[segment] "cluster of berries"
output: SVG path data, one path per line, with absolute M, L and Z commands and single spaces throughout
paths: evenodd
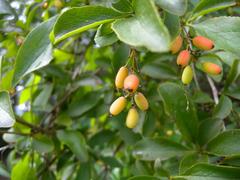
M 182 50 L 179 54 L 177 58 L 177 64 L 184 68 L 182 75 L 182 80 L 183 84 L 188 84 L 192 81 L 193 77 L 193 71 L 191 67 L 192 66 L 189 66 L 191 58 L 191 51 L 187 49 L 188 50 Z M 204 51 L 213 49 L 214 48 L 214 44 L 213 41 L 205 37 L 201 36 L 197 36 L 192 39 L 192 44 L 197 48 Z M 221 73 L 222 69 L 220 66 L 214 63 L 210 62 L 203 62 L 202 64 L 202 68 L 204 71 L 205 72 L 212 75 L 217 75 Z M 180 51 L 181 48 L 183 43 L 183 39 L 181 36 L 177 36 L 175 40 L 172 42 L 170 50 L 174 54 Z
M 131 107 L 128 112 L 126 120 L 126 126 L 129 128 L 133 128 L 137 126 L 139 120 L 139 116 L 138 111 L 136 108 L 136 105 L 140 110 L 145 111 L 147 110 L 149 106 L 148 102 L 146 98 L 141 92 L 137 92 L 137 90 L 139 86 L 139 80 L 138 76 L 133 73 L 129 73 L 128 69 L 126 66 L 122 66 L 119 70 L 116 76 L 115 81 L 115 85 L 118 90 L 122 88 L 125 95 L 124 97 L 124 95 L 116 99 L 111 105 L 109 110 L 111 115 L 115 116 L 122 112 L 123 110 L 127 105 L 127 99 L 128 97 L 132 98 L 132 103 Z

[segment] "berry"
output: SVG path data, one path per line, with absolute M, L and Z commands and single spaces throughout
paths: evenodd
M 121 111 L 122 112 L 125 107 L 127 103 L 127 101 L 125 97 L 122 96 L 120 97 L 113 102 L 110 107 L 110 114 L 116 116 L 114 115 L 118 115 Z
M 123 88 L 124 84 L 124 80 L 128 75 L 128 70 L 127 68 L 123 66 L 123 67 L 120 68 L 116 76 L 115 80 L 115 84 L 116 88 L 121 89 Z
M 181 35 L 177 36 L 173 42 L 171 43 L 170 50 L 172 53 L 173 54 L 177 53 L 181 48 L 182 46 L 183 40 L 181 36 L 179 36 Z
M 210 49 L 214 48 L 214 44 L 213 41 L 205 37 L 201 36 L 195 36 L 197 37 L 193 38 L 192 43 L 193 41 L 193 45 L 202 50 L 212 50 Z
M 207 73 L 213 75 L 217 75 L 221 73 L 222 72 L 222 68 L 218 65 L 211 62 L 204 62 L 202 68 L 203 66 L 203 70 Z
M 193 78 L 193 73 L 192 69 L 189 65 L 185 67 L 182 74 L 182 83 L 186 85 L 190 84 Z
M 191 58 L 190 52 L 188 50 L 184 50 L 180 52 L 177 58 L 177 64 L 182 66 L 183 67 L 187 66 L 188 65 Z
M 149 106 L 149 104 L 145 96 L 140 92 L 139 92 L 135 94 L 134 98 L 135 102 L 139 109 L 141 109 L 143 111 L 147 110 Z
M 139 120 L 139 116 L 137 111 L 136 108 L 134 108 L 134 107 L 130 109 L 127 115 L 126 122 L 126 126 L 129 128 L 134 128 L 136 127 Z
M 124 89 L 130 92 L 135 92 L 137 89 L 139 85 L 139 80 L 137 76 L 133 74 L 129 75 L 125 78 L 124 83 Z

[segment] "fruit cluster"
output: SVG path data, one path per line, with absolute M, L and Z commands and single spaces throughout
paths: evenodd
M 186 49 L 187 50 L 182 50 L 178 55 L 177 60 L 177 64 L 184 68 L 182 75 L 182 83 L 188 85 L 186 84 L 190 84 L 193 78 L 193 71 L 190 65 L 189 66 L 192 56 L 192 50 Z M 214 48 L 214 44 L 213 41 L 205 37 L 201 36 L 195 36 L 190 43 L 200 50 L 206 51 Z M 202 66 L 203 71 L 211 75 L 216 75 L 220 74 L 222 70 L 220 66 L 214 63 L 210 62 L 204 62 L 203 61 Z M 180 35 L 176 37 L 176 38 L 172 43 L 170 49 L 173 54 L 179 52 L 183 44 L 183 39 Z
M 119 69 L 119 70 L 116 76 L 115 81 L 115 85 L 118 90 L 123 88 L 123 90 L 126 94 L 118 98 L 111 104 L 110 109 L 110 114 L 114 116 L 115 116 L 122 112 L 123 110 L 127 105 L 127 99 L 128 97 L 132 98 L 132 103 L 131 107 L 128 112 L 126 120 L 126 126 L 129 128 L 133 128 L 137 126 L 139 119 L 139 115 L 136 106 L 141 110 L 143 111 L 147 110 L 149 105 L 147 100 L 145 96 L 140 92 L 136 92 L 139 86 L 139 79 L 137 75 L 133 73 L 129 73 L 128 67 L 124 66 Z

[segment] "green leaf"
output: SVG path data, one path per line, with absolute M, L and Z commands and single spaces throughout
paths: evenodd
M 238 155 L 236 156 L 226 157 L 222 162 L 222 164 L 227 164 L 228 165 L 240 167 L 240 156 Z
M 15 69 L 12 83 L 13 83 L 14 87 L 18 82 L 18 81 L 26 75 L 42 67 L 47 65 L 52 59 L 52 46 L 49 39 L 49 34 L 51 31 L 54 23 L 56 19 L 56 17 L 54 17 L 47 21 L 42 23 L 30 32 L 26 38 L 24 43 L 19 50 L 18 53 L 16 60 Z
M 4 0 L 0 0 L 0 19 L 5 16 L 8 15 L 16 15 L 16 14 L 13 9 L 10 5 L 8 1 Z
M 113 3 L 112 2 L 112 7 L 116 10 L 122 12 L 129 13 L 133 12 L 133 10 L 131 4 L 128 0 L 118 0 L 117 2 Z
M 240 144 L 236 142 L 238 142 L 240 138 L 240 130 L 229 130 L 220 134 L 208 143 L 206 149 L 208 153 L 221 156 L 228 156 L 239 155 L 240 153 Z
M 31 159 L 29 154 L 27 154 L 23 159 L 18 161 L 17 163 L 13 168 L 11 174 L 11 180 L 20 180 L 18 179 L 25 180 L 35 180 L 37 179 L 36 175 L 36 171 L 31 165 Z
M 236 0 L 210 0 L 212 1 L 208 0 L 201 0 L 196 6 L 193 11 L 193 19 L 199 17 L 197 16 L 202 16 L 209 13 L 222 9 L 226 8 L 230 6 L 232 6 L 236 4 Z
M 198 133 L 197 128 L 198 130 L 198 121 L 196 111 L 194 106 L 191 100 L 186 93 L 183 88 L 176 84 L 167 82 L 168 83 L 164 83 L 159 86 L 159 90 L 160 96 L 161 96 L 165 106 L 165 110 L 175 119 L 178 127 L 183 136 L 187 139 L 194 142 L 196 139 Z
M 200 125 L 199 126 L 199 134 L 198 141 L 200 145 L 204 145 L 214 138 L 215 136 L 219 134 L 223 126 L 223 121 L 221 119 L 215 118 L 208 118 L 208 119 L 201 121 Z
M 240 40 L 240 28 L 239 30 L 240 22 L 240 17 L 217 17 L 215 18 L 211 18 L 198 24 L 196 24 L 192 25 L 199 35 L 205 36 L 205 37 L 209 38 L 214 41 L 215 47 L 214 49 L 221 49 L 232 52 L 239 56 L 240 56 L 240 44 L 238 43 Z
M 134 0 L 133 3 L 135 11 L 135 16 L 130 18 L 118 20 L 113 23 L 112 27 L 114 31 L 117 35 L 119 39 L 127 44 L 138 47 L 144 47 L 154 52 L 165 52 L 169 50 L 170 39 L 168 30 L 163 23 L 152 0 L 144 0 L 146 1 L 138 0 Z
M 98 6 L 84 6 L 86 7 L 82 7 L 72 8 L 66 11 L 58 18 L 53 31 L 52 38 L 54 38 L 54 43 L 57 43 L 71 36 L 75 35 L 92 28 L 99 26 L 99 25 L 113 21 L 117 18 L 123 17 L 123 14 L 120 13 L 109 8 Z
M 213 116 L 217 118 L 224 119 L 231 113 L 233 106 L 232 108 L 232 103 L 231 99 L 230 99 L 226 96 L 222 95 L 220 99 L 219 103 L 214 109 Z
M 118 39 L 116 35 L 111 28 L 111 24 L 105 24 L 101 25 L 98 29 L 96 34 L 94 38 L 94 42 L 95 41 L 97 45 L 101 47 L 110 45 L 117 41 L 118 41 Z
M 188 170 L 185 172 L 183 176 L 172 177 L 171 179 L 176 180 L 174 179 L 195 180 L 201 180 L 199 179 L 206 180 L 236 180 L 240 178 L 240 168 L 237 168 L 225 166 L 219 166 L 201 163 L 199 163 L 192 167 Z
M 1 128 L 5 127 L 3 128 L 12 127 L 14 125 L 15 121 L 14 113 L 13 112 L 11 103 L 9 95 L 6 91 L 0 91 L 0 126 Z
M 34 150 L 35 149 L 37 152 L 42 153 L 48 153 L 52 151 L 53 151 L 54 147 L 54 145 L 52 139 L 51 139 L 48 137 L 44 135 L 38 134 L 39 135 L 35 135 L 33 138 L 32 145 Z
M 77 131 L 69 130 L 58 130 L 57 133 L 57 137 L 63 144 L 67 145 L 76 156 L 82 162 L 84 162 L 88 161 L 88 154 L 85 140 L 81 133 Z
M 182 146 L 182 145 L 170 140 L 162 138 L 156 138 L 152 139 L 150 138 L 146 138 L 142 140 L 138 142 L 137 142 L 133 149 L 133 155 L 142 160 L 152 161 L 157 159 L 158 158 L 162 160 L 168 159 L 175 156 L 180 156 L 187 152 L 188 150 L 186 147 Z
M 129 178 L 127 179 L 130 180 L 160 180 L 160 178 L 152 176 L 146 176 L 142 175 L 144 176 L 137 176 Z
M 173 0 L 169 1 L 163 0 L 155 0 L 156 4 L 157 4 L 162 8 L 170 13 L 180 16 L 184 15 L 187 9 L 187 0 Z
M 194 165 L 194 164 L 202 162 L 201 163 L 207 162 L 206 163 L 208 162 L 208 157 L 207 155 L 203 155 L 199 153 L 195 152 L 192 152 L 188 154 L 183 157 L 180 163 L 179 169 L 179 173 L 181 174 L 185 174 L 183 173 Z
M 224 87 L 224 91 L 228 89 L 231 84 L 237 79 L 240 73 L 240 64 L 239 60 L 234 60 L 234 61 L 228 74 L 226 79 Z
M 168 29 L 171 36 L 171 40 L 174 40 L 180 33 L 180 18 L 177 16 L 166 12 L 164 15 L 164 23 Z
M 83 115 L 85 113 L 90 110 L 97 105 L 97 104 L 101 98 L 101 94 L 100 96 L 99 92 L 91 92 L 87 94 L 79 99 L 75 99 L 69 106 L 68 110 L 68 114 L 72 117 L 75 117 Z

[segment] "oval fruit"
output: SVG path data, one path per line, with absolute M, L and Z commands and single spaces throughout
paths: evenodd
M 201 36 L 195 36 L 197 37 L 193 38 L 192 43 L 193 41 L 193 45 L 202 50 L 212 50 L 210 49 L 214 48 L 214 44 L 213 41 L 205 37 Z
M 149 105 L 149 104 L 146 98 L 142 93 L 139 92 L 135 94 L 134 98 L 135 102 L 139 109 L 143 110 L 144 111 L 148 109 Z
M 126 120 L 126 126 L 129 128 L 134 128 L 136 127 L 139 120 L 139 116 L 137 111 L 136 108 L 131 108 L 128 113 Z
M 173 54 L 177 53 L 181 48 L 182 46 L 183 40 L 181 36 L 179 36 L 181 35 L 177 36 L 171 44 L 170 49 L 170 50 L 172 53 Z
M 116 88 L 122 89 L 124 85 L 124 80 L 128 75 L 128 69 L 124 66 L 120 68 L 116 76 L 115 80 L 115 84 Z
M 122 111 L 125 107 L 127 103 L 127 101 L 125 97 L 122 96 L 118 98 L 111 104 L 110 109 L 110 114 L 116 116 L 114 115 L 118 115 L 121 111 L 122 113 Z
M 222 72 L 222 68 L 218 65 L 211 62 L 204 62 L 203 65 L 203 70 L 207 73 L 211 74 L 212 75 L 217 75 L 221 73 Z
M 135 92 L 137 89 L 139 85 L 139 80 L 137 76 L 133 74 L 129 75 L 125 78 L 124 83 L 124 89 L 130 92 Z
M 183 67 L 187 66 L 188 65 L 191 58 L 190 52 L 188 50 L 184 50 L 180 52 L 177 58 L 177 64 L 182 66 Z
M 190 66 L 186 66 L 183 71 L 182 76 L 182 83 L 186 85 L 190 83 L 191 83 L 191 82 L 193 78 L 193 72 L 191 67 Z

